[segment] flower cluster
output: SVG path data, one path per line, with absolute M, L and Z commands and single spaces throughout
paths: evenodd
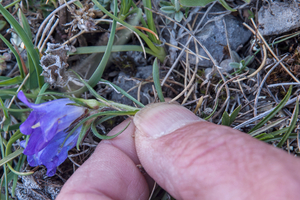
M 18 98 L 31 109 L 33 109 L 26 121 L 20 126 L 20 131 L 25 135 L 31 135 L 26 146 L 26 141 L 22 141 L 20 144 L 24 149 L 23 153 L 27 155 L 27 159 L 30 166 L 46 165 L 47 169 L 47 176 L 52 176 L 55 174 L 57 166 L 58 166 L 65 161 L 68 155 L 68 151 L 75 146 L 82 126 L 77 129 L 71 136 L 66 139 L 68 132 L 68 128 L 79 118 L 85 113 L 86 108 L 73 105 L 69 105 L 75 102 L 68 99 L 59 99 L 40 104 L 29 103 L 22 91 L 18 92 Z

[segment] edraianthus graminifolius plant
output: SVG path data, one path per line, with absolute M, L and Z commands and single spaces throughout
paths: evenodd
M 106 115 L 114 116 L 129 115 L 133 115 L 140 109 L 137 108 L 107 100 L 97 94 L 95 95 L 98 100 L 92 99 L 85 99 L 73 98 L 70 100 L 67 98 L 59 99 L 40 104 L 34 104 L 29 102 L 21 90 L 18 94 L 18 98 L 26 105 L 33 110 L 25 121 L 20 127 L 20 131 L 25 135 L 30 135 L 28 142 L 22 141 L 19 143 L 24 149 L 23 154 L 27 155 L 27 160 L 30 166 L 46 165 L 47 169 L 47 175 L 50 176 L 54 175 L 58 166 L 66 160 L 69 151 L 83 139 L 87 130 L 91 129 L 95 136 L 101 139 L 110 139 L 119 135 L 122 131 L 113 136 L 102 136 L 95 130 L 95 126 L 98 122 L 98 117 Z M 102 122 L 110 118 L 105 118 Z
M 29 103 L 23 92 L 21 90 L 18 94 L 18 98 L 31 109 L 33 109 L 26 121 L 20 126 L 21 133 L 25 135 L 31 135 L 27 144 L 27 146 L 25 140 L 19 144 L 24 148 L 23 154 L 27 155 L 27 160 L 30 166 L 34 167 L 40 165 L 45 165 L 47 168 L 47 176 L 53 176 L 55 173 L 58 166 L 65 161 L 68 155 L 68 151 L 72 149 L 76 144 L 79 135 L 81 130 L 82 126 L 76 129 L 73 134 L 66 139 L 68 135 L 68 128 L 78 119 L 86 114 L 87 108 L 74 105 L 71 105 L 75 103 L 67 98 L 55 100 L 40 104 Z

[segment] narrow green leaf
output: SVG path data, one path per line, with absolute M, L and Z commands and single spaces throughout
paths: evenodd
M 274 137 L 283 133 L 287 131 L 288 129 L 288 127 L 284 128 L 283 128 L 279 130 L 266 134 L 267 133 L 263 133 L 254 137 L 255 138 L 259 139 L 259 140 L 263 141 L 274 138 Z
M 112 47 L 113 45 L 116 29 L 117 21 L 114 19 L 113 21 L 109 39 L 108 42 L 107 47 L 101 61 L 100 62 L 97 68 L 92 75 L 88 82 L 88 84 L 92 87 L 93 87 L 98 83 L 102 76 L 104 70 L 106 66 L 110 56 Z M 82 88 L 76 91 L 74 91 L 74 94 L 81 94 L 86 91 L 87 88 L 86 87 L 82 87 Z M 106 10 L 100 3 L 95 0 L 92 0 L 99 9 L 103 11 L 103 9 Z M 116 17 L 117 13 L 117 3 L 115 0 L 115 5 L 114 14 L 116 14 L 112 16 Z
M 165 56 L 165 52 L 163 48 L 161 47 L 156 47 L 153 43 L 147 36 L 137 29 L 129 24 L 123 21 L 122 21 L 117 17 L 113 15 L 108 11 L 96 0 L 92 0 L 95 5 L 107 15 L 113 19 L 117 21 L 123 25 L 136 32 L 147 44 L 152 51 L 156 53 L 157 57 L 158 57 L 162 58 L 162 62 Z M 147 10 L 144 12 L 149 13 L 150 13 L 149 16 L 151 15 L 151 17 L 147 18 L 149 24 L 149 20 L 151 20 L 152 15 L 151 11 Z M 148 8 L 148 6 L 150 2 L 150 6 L 149 9 L 151 7 L 151 2 L 147 1 L 146 3 Z M 153 31 L 152 27 L 149 26 L 147 27 Z M 149 37 L 155 37 L 151 34 Z M 151 22 L 155 28 L 155 24 Z M 159 40 L 158 42 L 155 43 L 159 43 Z M 152 20 L 153 22 L 153 17 Z
M 161 7 L 160 10 L 165 13 L 169 14 L 177 12 L 176 11 L 176 10 L 174 6 L 163 6 L 165 7 Z
M 230 117 L 228 113 L 226 112 L 228 111 L 224 111 L 222 118 L 222 125 L 229 126 L 230 126 Z
M 64 141 L 62 145 L 63 145 L 68 138 L 74 133 L 74 131 L 82 125 L 89 120 L 95 119 L 100 116 L 118 116 L 131 115 L 135 115 L 138 110 L 134 111 L 106 111 L 94 114 L 87 117 L 80 121 L 69 133 Z
M 31 39 L 33 38 L 32 35 L 30 27 L 29 23 L 28 25 L 28 21 L 27 19 L 21 10 L 20 8 L 19 11 L 19 16 L 20 14 L 19 18 L 21 18 L 22 26 L 28 37 Z
M 159 70 L 159 66 L 157 60 L 157 58 L 155 58 L 153 65 L 153 79 L 155 87 L 156 90 L 160 101 L 163 102 L 165 102 L 162 90 L 160 83 Z
M 0 86 L 4 86 L 15 85 L 22 83 L 23 79 L 23 78 L 20 77 L 22 76 L 15 76 L 15 77 L 2 81 L 0 81 Z
M 11 193 L 13 198 L 14 196 L 15 198 L 15 192 L 17 185 L 18 179 L 18 175 L 16 174 L 14 174 L 13 179 L 13 183 Z M 26 155 L 22 154 L 21 154 L 17 165 L 15 170 L 18 171 L 20 171 L 21 165 L 22 167 L 24 163 L 26 158 Z
M 5 118 L 9 118 L 9 113 L 8 115 L 7 109 L 3 109 L 3 111 Z M 0 103 L 1 107 L 6 108 L 3 101 L 1 97 L 0 98 Z
M 256 130 L 261 127 L 271 119 L 284 107 L 290 96 L 292 91 L 292 87 L 291 85 L 286 95 L 283 99 L 275 108 L 275 109 L 262 120 L 249 131 L 248 133 L 250 133 Z
M 237 10 L 232 8 L 224 1 L 226 0 L 219 0 L 219 1 L 225 9 L 226 9 L 233 12 Z
M 213 111 L 208 117 L 207 117 L 203 119 L 207 120 L 212 117 L 215 112 L 216 112 L 218 105 L 218 99 L 216 99 L 216 105 Z
M 19 124 L 15 124 L 10 126 L 9 127 L 8 131 L 11 131 L 19 129 L 19 127 L 21 124 L 22 123 L 17 123 Z M 0 129 L 0 131 L 5 131 L 2 129 Z
M 31 38 L 29 38 L 25 31 L 23 29 L 20 25 L 10 13 L 0 4 L 0 12 L 12 27 L 14 28 L 18 35 L 22 40 L 25 46 L 31 57 L 35 67 L 38 83 L 39 86 L 42 87 L 44 80 L 42 76 L 39 75 L 42 73 L 42 69 L 40 65 L 39 59 L 39 55 L 35 49 Z
M 200 6 L 203 7 L 212 2 L 216 0 L 179 0 L 179 1 L 183 6 L 192 7 Z
M 283 117 L 285 118 L 281 118 L 264 126 L 250 133 L 251 136 L 255 136 L 261 133 L 271 129 L 272 128 L 277 125 L 281 123 L 287 119 L 287 117 Z
M 10 77 L 2 76 L 0 76 L 0 81 L 2 81 L 10 79 Z
M 264 140 L 264 142 L 270 142 L 277 141 L 283 138 L 282 137 L 281 135 L 277 136 L 274 136 L 274 138 L 272 138 Z M 289 139 L 296 139 L 297 137 L 297 133 L 291 133 L 288 138 Z
M 19 3 L 21 0 L 18 0 L 14 1 L 11 3 L 5 6 L 4 8 L 7 9 Z
M 45 83 L 40 90 L 37 98 L 36 99 L 35 104 L 40 104 L 40 103 L 42 99 L 42 95 L 41 94 L 45 92 L 48 88 L 49 87 L 49 83 Z
M 84 7 L 82 3 L 80 1 L 76 1 L 72 4 L 74 4 L 79 8 L 83 8 Z
M 7 177 L 8 183 L 12 181 L 14 176 L 14 173 L 10 172 L 7 174 Z M 5 181 L 3 181 L 1 187 L 5 187 Z M 1 200 L 3 199 L 1 198 L 0 198 Z
M 238 114 L 241 109 L 241 105 L 239 106 L 231 113 L 230 118 L 230 125 L 233 123 L 236 118 Z
M 7 156 L 0 160 L 0 166 L 1 166 L 11 161 L 17 157 L 22 154 L 24 149 L 21 148 L 17 150 Z
M 9 184 L 8 177 L 8 173 L 5 163 L 4 163 L 1 165 L 0 166 L 4 165 L 3 168 L 3 172 L 4 172 L 2 176 L 2 181 L 4 178 L 5 190 L 5 199 L 8 199 L 8 182 Z M 5 140 L 2 136 L 2 134 L 0 134 L 0 143 L 1 153 L 1 157 L 3 158 L 2 160 L 6 158 L 5 155 L 4 151 L 4 147 L 3 145 Z M 2 190 L 0 193 L 2 194 Z M 0 162 L 1 164 L 1 159 Z M 2 200 L 2 195 L 1 198 Z
M 281 148 L 282 146 L 286 141 L 289 137 L 292 131 L 295 127 L 298 119 L 299 107 L 299 98 L 297 98 L 297 99 L 294 111 L 293 113 L 291 122 L 289 127 L 287 131 L 280 141 L 277 145 L 277 147 Z
M 86 47 L 77 47 L 75 52 L 68 52 L 69 55 L 87 54 L 98 53 L 103 53 L 106 51 L 107 47 L 108 46 L 88 46 Z M 112 48 L 111 52 L 121 52 L 132 51 L 136 51 L 143 52 L 143 48 L 139 45 L 113 45 Z M 146 47 L 144 48 L 146 53 L 155 56 L 157 56 L 155 52 L 154 52 L 150 49 Z M 161 60 L 160 56 L 159 59 Z
M 144 8 L 149 8 L 147 9 L 144 9 L 144 12 L 146 15 L 147 20 L 148 28 L 157 34 L 156 25 L 154 21 L 153 15 L 152 11 L 148 10 L 149 9 L 153 9 L 152 8 L 151 0 L 142 0 Z M 150 41 L 156 43 L 156 44 L 160 44 L 162 43 L 158 40 L 156 38 L 154 35 L 147 33 L 149 38 L 150 38 Z M 148 45 L 149 45 L 145 39 L 143 38 Z M 151 48 L 153 47 L 148 46 L 152 49 L 153 51 L 155 50 Z
M 2 31 L 2 30 L 6 25 L 7 24 L 6 21 L 0 20 L 0 31 Z
M 169 6 L 173 5 L 169 2 L 167 1 L 160 1 L 159 3 L 160 7 Z
M 0 195 L 0 199 L 1 199 L 5 200 L 3 199 L 14 200 L 9 197 L 6 198 L 6 195 L 2 193 L 0 193 L 1 197 Z
M 123 129 L 116 134 L 115 135 L 109 136 L 99 134 L 96 128 L 95 123 L 92 124 L 91 129 L 94 135 L 100 139 L 105 140 L 112 139 L 116 137 L 122 133 L 130 124 L 132 122 L 129 122 Z
M 21 78 L 24 78 L 25 77 L 24 72 L 22 67 L 22 63 L 19 55 L 15 49 L 5 37 L 1 34 L 0 33 L 0 38 L 8 47 L 10 49 L 14 55 L 17 61 L 18 66 L 20 73 Z
M 107 83 L 113 87 L 115 88 L 113 89 L 115 89 L 126 97 L 133 101 L 134 103 L 141 107 L 145 107 L 142 103 L 138 101 L 133 97 L 121 88 L 113 83 L 103 79 L 101 79 L 101 81 Z
M 27 61 L 27 65 L 29 69 L 29 73 L 30 75 L 27 82 L 26 81 L 26 86 L 30 89 L 34 89 L 38 87 L 38 84 L 36 71 L 33 61 L 28 51 L 27 53 L 27 57 L 28 57 Z
M 81 150 L 79 148 L 79 146 L 81 142 L 84 138 L 86 134 L 90 127 L 90 124 L 86 125 L 82 125 L 84 126 L 82 127 L 77 141 L 76 146 L 77 150 Z

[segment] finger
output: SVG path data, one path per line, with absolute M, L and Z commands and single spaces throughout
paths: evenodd
M 103 199 L 147 199 L 149 194 L 147 182 L 142 174 L 136 166 L 137 159 L 133 152 L 135 151 L 134 149 L 133 134 L 135 129 L 132 122 L 126 130 L 119 136 L 109 142 L 105 141 L 101 142 L 95 150 L 91 157 L 75 172 L 65 184 L 57 198 L 58 200 L 73 199 L 71 200 L 82 199 L 96 200 Z M 111 136 L 122 130 L 129 122 L 125 121 L 110 132 Z M 121 137 L 124 142 L 123 144 L 121 141 Z
M 228 127 L 216 125 L 201 120 L 188 110 L 181 106 L 163 103 L 159 103 L 147 107 L 138 112 L 134 118 L 134 122 L 136 126 L 136 148 L 138 156 L 146 172 L 162 187 L 168 191 L 171 195 L 177 199 L 293 199 L 297 199 L 295 192 L 297 192 L 300 185 L 300 181 L 299 173 L 295 173 L 300 166 L 299 160 L 296 159 L 282 151 L 255 139 L 246 134 Z

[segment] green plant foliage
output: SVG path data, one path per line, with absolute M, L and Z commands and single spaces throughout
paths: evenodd
M 192 7 L 200 6 L 203 7 L 212 2 L 216 0 L 179 0 L 180 2 L 183 6 Z
M 278 125 L 287 119 L 287 117 L 284 117 L 270 123 L 269 123 L 266 125 L 250 133 L 251 137 L 252 135 L 253 137 L 258 135 L 262 133 L 263 135 L 264 133 L 262 132 L 268 131 L 266 130 L 270 130 L 277 125 Z
M 288 100 L 291 94 L 292 90 L 292 86 L 291 85 L 287 93 L 283 99 L 275 108 L 275 109 L 262 120 L 247 133 L 250 133 L 258 129 L 268 122 L 271 119 L 282 109 Z
M 179 0 L 180 2 L 183 6 L 192 7 L 200 6 L 203 7 L 212 2 L 216 0 Z M 236 10 L 231 8 L 225 1 L 226 0 L 219 0 L 219 1 L 222 5 L 222 6 L 228 10 L 232 11 L 236 11 Z M 250 0 L 243 0 L 247 3 L 250 3 Z
M 95 123 L 92 124 L 91 129 L 94 135 L 100 139 L 104 140 L 107 139 L 105 140 L 110 139 L 112 139 L 116 137 L 122 133 L 130 124 L 132 122 L 129 122 L 123 129 L 114 135 L 110 136 L 103 135 L 99 134 L 96 128 Z M 105 120 L 111 119 L 113 117 L 111 116 L 107 117 L 106 116 Z M 100 122 L 98 120 L 98 123 L 101 123 L 103 122 L 103 120 Z
M 33 72 L 30 75 L 30 80 L 32 84 L 31 89 L 38 87 L 36 86 L 42 87 L 42 86 L 44 82 L 43 77 L 39 75 L 42 73 L 42 69 L 40 65 L 40 61 L 39 54 L 35 49 L 31 38 L 28 37 L 28 35 L 15 18 L 0 4 L 0 12 L 9 23 L 14 29 L 18 35 L 20 37 L 26 48 L 28 53 L 28 60 L 31 60 L 32 64 L 33 65 L 29 65 L 29 72 Z
M 275 136 L 281 135 L 281 134 L 285 133 L 288 129 L 290 127 L 285 127 L 287 128 L 282 128 L 282 129 L 266 134 L 268 133 L 263 133 L 256 136 L 254 137 L 262 141 L 266 141 L 265 142 L 268 140 L 275 138 Z
M 1 20 L 0 21 L 0 31 L 5 27 L 7 23 L 5 21 Z
M 160 1 L 160 10 L 165 13 L 171 18 L 174 18 L 177 22 L 181 22 L 184 16 L 183 12 L 180 10 L 183 9 L 186 11 L 186 8 L 181 5 L 180 4 L 178 0 L 171 0 L 171 2 L 167 1 Z M 167 22 L 169 22 L 168 20 Z
M 286 141 L 289 137 L 292 131 L 295 127 L 298 119 L 299 107 L 299 99 L 298 97 L 296 103 L 293 114 L 292 119 L 289 126 L 287 131 L 278 144 L 277 147 L 281 148 L 282 146 Z
M 237 116 L 241 108 L 241 105 L 239 106 L 233 111 L 231 115 L 229 115 L 225 110 L 222 117 L 222 125 L 230 126 L 233 122 Z
M 157 62 L 157 58 L 156 58 L 153 64 L 153 77 L 155 88 L 157 92 L 159 98 L 161 102 L 165 102 L 162 90 L 160 83 L 159 72 L 159 66 Z

